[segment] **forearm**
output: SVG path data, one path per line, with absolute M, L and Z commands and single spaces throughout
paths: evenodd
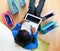
M 16 26 L 11 30 L 16 30 L 20 29 L 22 25 L 20 23 L 16 24 Z
M 37 38 L 38 34 L 38 31 L 37 31 L 31 35 L 35 38 Z

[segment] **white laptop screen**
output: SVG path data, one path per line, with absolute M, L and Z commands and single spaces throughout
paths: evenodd
M 35 23 L 40 24 L 38 23 L 42 20 L 37 18 L 35 18 L 37 17 L 29 14 L 28 14 L 26 18 L 26 19 Z

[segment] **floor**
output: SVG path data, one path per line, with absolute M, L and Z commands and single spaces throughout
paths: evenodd
M 60 51 L 60 22 L 59 24 L 60 20 L 60 5 L 59 7 L 60 3 L 60 0 L 46 0 L 43 10 L 41 14 L 41 16 L 42 16 L 49 11 L 54 11 L 55 14 L 52 19 L 51 17 L 50 19 L 43 22 L 42 23 L 41 25 L 43 25 L 53 20 L 57 22 L 58 27 L 54 30 L 44 35 L 40 33 L 39 34 L 39 38 L 40 38 L 49 43 L 49 46 L 48 51 Z M 26 0 L 26 6 L 22 8 L 21 9 L 19 14 L 13 15 L 12 16 L 14 17 L 12 17 L 14 21 L 14 25 L 18 22 L 20 22 L 27 12 L 28 10 L 29 0 Z M 8 10 L 9 10 L 8 3 L 7 5 L 7 0 L 0 0 L 0 21 L 5 24 L 2 16 L 2 13 Z M 36 3 L 36 7 L 38 5 L 38 1 L 40 0 L 36 0 L 37 2 Z M 10 29 L 12 28 L 11 26 Z

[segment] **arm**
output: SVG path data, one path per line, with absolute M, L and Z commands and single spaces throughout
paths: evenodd
M 29 42 L 31 43 L 26 46 L 23 48 L 30 50 L 34 49 L 38 47 L 38 41 L 36 37 L 35 42 Z
M 31 32 L 32 30 L 32 34 L 30 34 L 31 39 L 32 38 L 35 38 L 34 42 L 30 42 L 29 44 L 24 47 L 25 48 L 30 50 L 34 49 L 38 47 L 38 40 L 37 39 L 38 31 L 35 32 L 35 28 L 32 27 Z
M 12 30 L 12 32 L 15 39 L 16 35 L 17 37 L 18 31 L 21 27 L 24 21 L 23 19 L 20 23 L 16 24 L 16 25 Z
M 16 24 L 16 26 L 11 30 L 14 31 L 12 30 L 16 30 L 20 29 L 25 20 L 23 19 L 20 23 Z
M 38 31 L 37 31 L 30 36 L 33 36 L 35 38 L 37 38 L 38 34 Z
M 35 31 L 37 30 L 33 27 L 31 27 L 31 32 L 33 33 L 30 35 L 36 38 L 38 34 L 38 31 Z
M 12 30 L 12 31 L 15 30 L 19 30 L 17 29 L 21 28 L 22 25 L 19 23 L 17 24 L 16 25 Z
M 30 50 L 37 48 L 38 46 L 38 40 L 37 39 L 38 31 L 34 32 L 36 33 L 30 34 L 31 38 L 34 37 L 35 39 L 35 41 L 34 42 L 30 42 L 27 46 L 23 47 Z
M 18 28 L 19 30 L 21 28 L 21 24 L 20 23 L 16 24 L 16 26 L 12 29 L 12 33 L 15 40 L 15 36 L 16 37 L 18 33 Z

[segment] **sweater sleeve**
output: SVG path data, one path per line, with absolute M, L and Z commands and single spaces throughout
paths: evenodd
M 34 49 L 38 47 L 38 42 L 37 37 L 34 42 L 31 42 L 26 46 L 23 48 L 30 50 Z
M 19 30 L 17 29 L 21 28 L 22 25 L 19 23 L 17 24 L 16 25 L 12 30 Z
M 18 29 L 20 29 L 22 25 L 20 23 L 16 24 L 16 26 L 12 29 L 12 33 L 14 38 L 16 37 L 18 33 Z
M 37 39 L 38 31 L 33 34 L 30 34 L 31 38 L 34 37 L 35 39 L 35 41 L 34 42 L 30 42 L 27 46 L 23 47 L 25 48 L 29 50 L 30 50 L 34 49 L 38 47 L 38 40 Z
M 38 34 L 38 31 L 37 31 L 31 35 L 34 36 L 36 38 Z
M 32 34 L 31 32 L 30 37 L 32 37 L 37 38 L 38 34 L 38 31 L 36 31 L 36 32 Z

